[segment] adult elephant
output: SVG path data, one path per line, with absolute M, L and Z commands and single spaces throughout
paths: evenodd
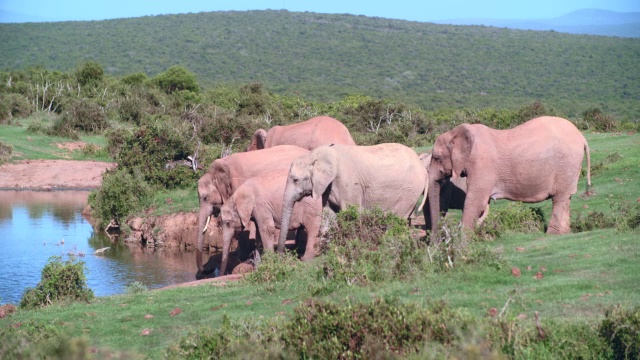
M 356 145 L 350 134 L 348 129 L 339 120 L 326 116 L 318 116 L 302 122 L 283 126 L 274 126 L 267 131 L 263 129 L 259 129 L 254 133 L 251 143 L 246 150 L 249 151 L 273 147 L 279 145 L 295 145 L 310 150 L 326 144 L 335 144 Z
M 282 233 L 286 234 L 288 230 L 305 230 L 307 234 L 307 242 L 303 260 L 312 259 L 315 255 L 315 247 L 320 229 L 322 210 L 322 199 L 305 198 L 295 204 L 292 215 L 287 227 L 281 227 L 281 221 L 283 197 L 287 180 L 288 170 L 282 170 L 262 174 L 247 180 L 237 188 L 228 200 L 221 208 L 220 212 L 223 234 L 223 248 L 220 274 L 224 275 L 226 270 L 231 240 L 238 233 L 249 226 L 249 221 L 254 220 L 260 236 L 264 251 L 273 251 L 277 234 Z
M 284 145 L 252 152 L 233 154 L 214 161 L 208 170 L 198 181 L 199 210 L 198 223 L 198 235 L 196 247 L 196 263 L 198 271 L 196 277 L 199 278 L 203 276 L 202 252 L 205 232 L 211 216 L 218 216 L 221 207 L 237 188 L 248 179 L 263 173 L 278 170 L 288 170 L 293 159 L 310 153 L 305 149 L 291 145 Z
M 507 130 L 496 130 L 480 124 L 462 124 L 438 137 L 434 145 L 431 162 L 428 172 L 430 184 L 429 193 L 433 237 L 437 228 L 440 215 L 439 203 L 442 184 L 460 177 L 466 177 L 467 189 L 462 218 L 462 225 L 471 230 L 491 199 L 506 199 L 531 203 L 551 199 L 553 203 L 551 218 L 546 233 L 555 234 L 570 233 L 570 201 L 572 194 L 577 193 L 577 185 L 585 152 L 587 160 L 587 190 L 591 188 L 589 146 L 581 132 L 568 120 L 557 117 L 544 116 L 530 120 L 514 128 Z
M 417 155 L 412 149 L 400 144 L 389 143 L 372 146 L 324 145 L 306 155 L 293 161 L 288 174 L 283 203 L 282 228 L 288 228 L 295 202 L 310 195 L 315 199 L 322 199 L 323 206 L 328 205 L 335 213 L 350 205 L 354 205 L 363 208 L 370 208 L 377 205 L 383 210 L 392 212 L 401 217 L 408 218 L 412 213 L 421 194 L 426 194 L 428 184 L 426 172 Z M 279 252 L 284 251 L 285 237 L 281 232 L 277 248 Z
M 466 177 L 458 177 L 452 178 L 445 182 L 441 183 L 439 203 L 439 212 L 444 216 L 448 215 L 448 210 L 451 209 L 463 210 L 466 197 L 467 185 Z M 430 199 L 427 195 L 427 198 L 423 213 L 424 213 L 425 225 L 426 229 L 435 230 L 432 226 L 433 224 L 430 212 Z M 419 157 L 428 174 L 431 162 L 432 154 L 430 153 L 421 153 Z M 489 203 L 476 223 L 479 224 L 485 219 L 489 212 Z

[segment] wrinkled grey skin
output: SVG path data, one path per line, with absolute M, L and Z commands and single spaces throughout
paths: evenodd
M 292 161 L 287 180 L 283 203 L 282 228 L 288 228 L 294 204 L 301 199 L 310 196 L 316 199 L 322 199 L 324 205 L 337 212 L 352 204 L 366 210 L 378 205 L 383 211 L 390 211 L 401 217 L 408 218 L 415 209 L 415 205 L 421 194 L 426 194 L 428 184 L 426 171 L 415 152 L 402 144 L 383 144 L 372 146 L 352 146 L 336 144 L 317 148 L 307 155 Z M 278 244 L 278 251 L 283 252 L 285 239 L 281 233 Z
M 246 151 L 268 148 L 279 145 L 295 145 L 310 150 L 312 150 L 322 145 L 335 144 L 356 145 L 348 130 L 339 120 L 326 116 L 318 116 L 305 121 L 284 126 L 275 126 L 268 130 L 260 129 L 255 132 L 249 145 Z
M 197 271 L 196 278 L 204 278 L 203 258 L 204 233 L 207 222 L 211 216 L 218 216 L 221 207 L 237 188 L 248 179 L 263 173 L 278 170 L 288 170 L 293 159 L 306 155 L 310 151 L 291 145 L 285 145 L 246 153 L 237 153 L 214 161 L 209 169 L 198 181 L 199 210 L 198 221 L 198 236 L 196 246 L 196 259 Z

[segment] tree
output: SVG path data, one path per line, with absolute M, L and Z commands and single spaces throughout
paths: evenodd
M 188 90 L 194 92 L 199 92 L 199 87 L 195 75 L 184 67 L 180 66 L 172 66 L 166 71 L 156 76 L 154 80 L 159 87 L 167 93 L 170 94 L 176 91 Z

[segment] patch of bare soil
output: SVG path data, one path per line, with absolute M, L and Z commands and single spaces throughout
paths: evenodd
M 89 161 L 57 160 L 26 160 L 15 163 L 8 163 L 0 166 L 0 190 L 61 190 L 70 189 L 81 190 L 98 188 L 101 184 L 102 180 L 102 176 L 107 169 L 115 168 L 116 164 L 103 162 Z
M 70 151 L 79 150 L 83 150 L 86 145 L 86 143 L 82 141 L 78 141 L 74 142 L 58 143 L 56 144 L 59 149 L 65 149 Z

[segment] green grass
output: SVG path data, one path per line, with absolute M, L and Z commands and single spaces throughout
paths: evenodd
M 44 159 L 47 160 L 57 160 L 61 159 L 70 160 L 82 160 L 113 161 L 105 151 L 100 151 L 96 154 L 86 154 L 81 150 L 77 150 L 71 151 L 67 149 L 59 148 L 57 144 L 62 144 L 75 141 L 70 139 L 61 137 L 54 137 L 39 133 L 34 133 L 27 130 L 28 126 L 33 122 L 40 122 L 46 124 L 53 123 L 53 118 L 44 113 L 38 113 L 26 119 L 22 119 L 18 120 L 20 126 L 12 125 L 0 125 L 0 141 L 7 145 L 11 145 L 13 149 L 11 161 Z M 107 145 L 107 139 L 102 135 L 80 135 L 80 141 L 94 145 L 102 149 Z
M 620 232 L 614 228 L 560 236 L 548 236 L 542 233 L 526 234 L 508 233 L 495 240 L 473 246 L 487 246 L 500 253 L 504 262 L 492 265 L 462 265 L 446 272 L 426 273 L 404 281 L 396 280 L 362 286 L 342 286 L 326 290 L 316 275 L 323 259 L 317 258 L 310 262 L 297 263 L 293 279 L 267 285 L 258 285 L 243 281 L 218 287 L 210 285 L 96 298 L 91 304 L 56 305 L 34 311 L 20 311 L 0 321 L 0 339 L 8 327 L 17 324 L 42 324 L 53 325 L 73 337 L 86 336 L 91 346 L 119 353 L 126 352 L 132 356 L 144 354 L 147 358 L 161 358 L 168 347 L 175 344 L 190 332 L 202 327 L 221 328 L 224 314 L 233 321 L 271 320 L 290 316 L 294 308 L 310 298 L 338 302 L 369 303 L 379 298 L 396 298 L 402 302 L 424 305 L 441 300 L 453 308 L 484 319 L 490 307 L 504 312 L 503 317 L 531 330 L 535 329 L 534 311 L 539 313 L 542 325 L 548 331 L 554 331 L 550 324 L 576 325 L 586 323 L 596 328 L 608 307 L 618 304 L 627 307 L 640 306 L 640 231 Z M 585 188 L 585 179 L 580 179 L 579 192 L 571 201 L 573 218 L 578 212 L 600 211 L 613 216 L 616 203 L 627 200 L 635 202 L 640 198 L 640 134 L 586 134 L 592 150 L 592 164 L 601 161 L 614 151 L 619 152 L 622 158 L 605 166 L 593 179 L 596 195 L 589 198 L 579 197 Z M 197 208 L 197 198 L 192 189 L 156 195 L 157 211 Z M 541 206 L 547 223 L 550 215 L 550 201 L 530 206 Z M 521 277 L 511 276 L 512 267 L 520 268 Z M 494 207 L 506 206 L 508 201 L 498 201 Z M 183 311 L 172 317 L 171 312 L 178 307 Z M 526 319 L 517 319 L 518 314 L 526 314 Z M 544 276 L 540 279 L 534 278 L 538 271 Z M 150 330 L 149 335 L 140 335 L 146 329 Z M 154 318 L 144 318 L 148 314 Z

